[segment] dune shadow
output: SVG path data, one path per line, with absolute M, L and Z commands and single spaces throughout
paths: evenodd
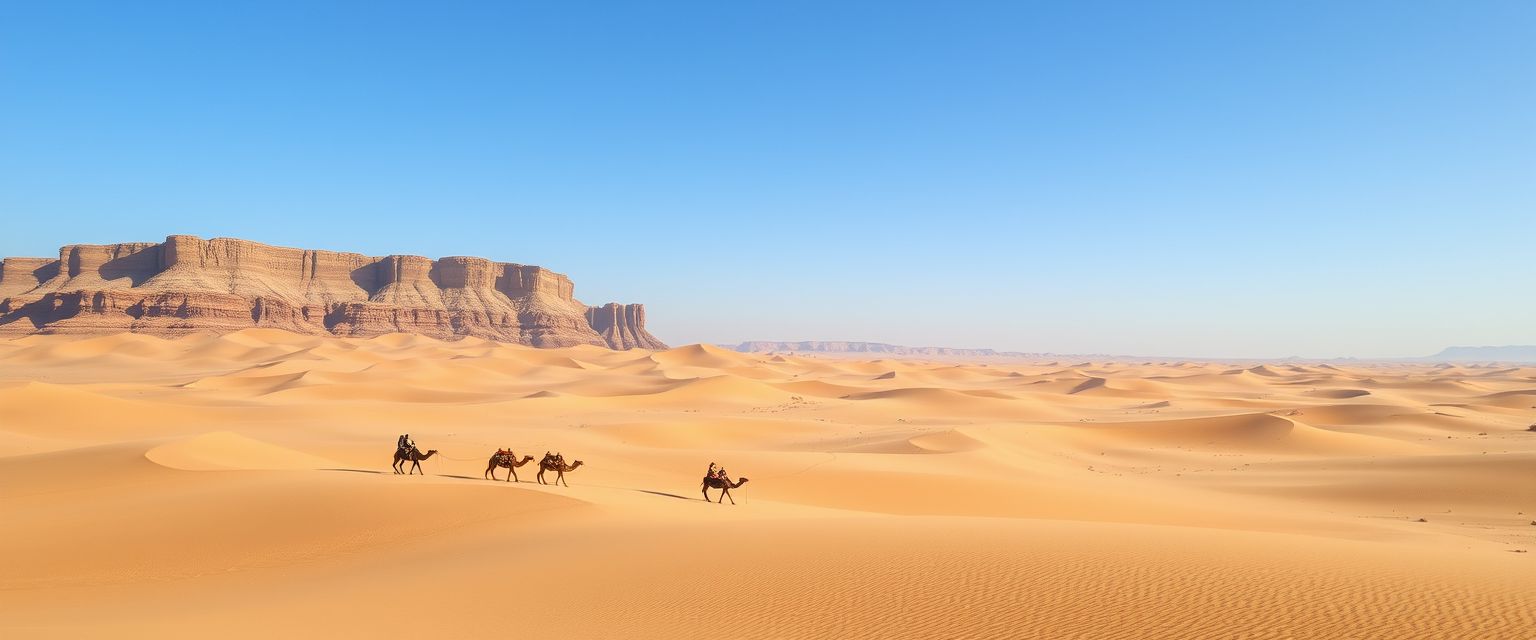
M 382 474 L 386 472 L 375 470 L 340 468 L 326 468 L 317 470 L 325 471 L 334 471 L 358 473 L 378 474 Z
M 477 478 L 470 476 L 459 475 L 451 474 L 436 474 L 440 477 L 444 477 L 460 479 L 471 480 L 490 481 L 484 478 Z
M 690 498 L 680 495 L 658 491 L 639 489 L 632 489 L 635 491 L 643 493 L 686 500 L 690 500 Z

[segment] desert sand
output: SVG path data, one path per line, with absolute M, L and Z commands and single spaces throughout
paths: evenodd
M 27 336 L 0 342 L 0 431 L 5 440 L 0 509 L 0 637 L 389 637 L 752 638 L 893 637 L 970 638 L 1531 638 L 1536 625 L 1536 413 L 1536 367 L 1177 362 L 945 362 L 742 354 L 700 344 L 661 351 L 612 351 L 591 345 L 543 350 L 471 338 L 450 342 L 398 333 L 364 340 L 252 329 L 219 336 Z M 522 466 L 518 483 L 482 479 L 488 456 L 500 446 L 537 457 L 550 450 L 584 462 L 559 488 L 534 483 L 535 465 Z M 699 480 L 712 460 L 750 481 L 733 492 L 737 505 L 703 502 Z M 390 473 L 395 437 L 405 432 L 439 454 L 423 463 L 426 476 Z

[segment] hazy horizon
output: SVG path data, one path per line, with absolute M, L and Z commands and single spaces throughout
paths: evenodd
M 1389 358 L 1431 355 L 1447 347 L 1536 344 L 1536 296 L 1530 295 L 1530 247 L 1536 223 L 1536 4 L 1486 2 L 1412 7 L 1382 4 L 972 6 L 876 3 L 654 4 L 586 10 L 566 6 L 220 5 L 169 3 L 0 6 L 0 256 L 52 256 L 59 245 L 159 240 L 170 233 L 236 237 L 270 244 L 373 254 L 468 255 L 544 266 L 573 277 L 578 299 L 646 303 L 652 333 L 673 344 L 754 340 L 845 340 L 1009 351 L 1233 358 Z

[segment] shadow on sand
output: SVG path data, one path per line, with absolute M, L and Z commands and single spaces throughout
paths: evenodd
M 632 489 L 635 491 L 648 494 L 673 498 L 685 500 L 689 500 L 690 498 L 680 495 L 658 491 L 639 489 Z
M 683 500 L 692 500 L 693 498 L 681 495 L 659 491 L 621 487 L 615 487 L 599 485 L 588 485 L 600 488 L 629 490 L 647 494 Z M 442 477 L 485 482 L 495 482 L 501 484 L 519 484 L 532 483 L 532 481 L 516 481 L 510 483 L 504 480 L 491 481 L 482 477 L 478 478 L 470 476 L 451 474 L 436 474 L 437 477 Z M 386 472 L 375 470 L 343 468 L 326 468 L 317 470 L 357 473 L 378 474 L 385 474 Z

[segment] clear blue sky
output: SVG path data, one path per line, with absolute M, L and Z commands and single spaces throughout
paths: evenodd
M 571 275 L 584 302 L 645 301 L 654 333 L 673 343 L 754 339 L 847 339 L 1037 351 L 1232 356 L 1418 356 L 1452 344 L 1536 343 L 1536 2 L 700 2 L 516 3 L 0 2 L 0 255 L 53 255 L 58 244 L 156 240 L 174 232 L 378 254 L 475 255 L 546 266 Z

